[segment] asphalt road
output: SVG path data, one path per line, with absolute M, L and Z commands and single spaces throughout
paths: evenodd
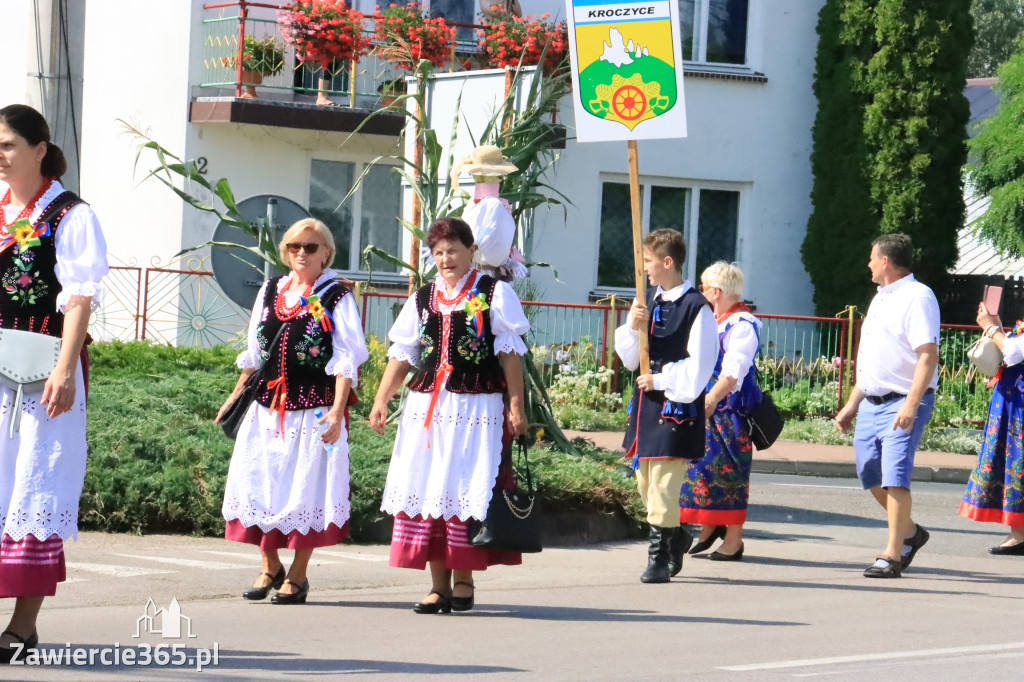
M 245 602 L 237 596 L 259 571 L 255 548 L 221 540 L 166 536 L 133 537 L 86 533 L 66 547 L 70 581 L 44 607 L 38 628 L 47 655 L 95 655 L 94 664 L 11 668 L 0 672 L 4 679 L 241 679 L 264 678 L 428 679 L 751 680 L 817 677 L 826 679 L 977 680 L 1022 679 L 1024 617 L 1019 610 L 1024 557 L 992 557 L 984 550 L 1002 539 L 1000 526 L 971 522 L 956 516 L 961 485 L 915 484 L 915 517 L 933 536 L 901 580 L 870 580 L 860 574 L 886 543 L 882 509 L 851 480 L 764 475 L 754 477 L 743 563 L 715 563 L 701 557 L 687 558 L 683 571 L 670 585 L 642 585 L 638 579 L 646 558 L 640 541 L 551 551 L 527 557 L 523 567 L 496 567 L 477 576 L 477 607 L 469 613 L 429 616 L 414 614 L 409 607 L 427 592 L 427 574 L 386 567 L 387 547 L 343 545 L 315 552 L 310 603 L 299 607 Z M 101 665 L 100 649 L 141 658 L 161 653 L 187 663 L 203 648 L 216 649 L 216 658 L 199 674 L 190 666 Z M 182 637 L 170 638 L 170 619 L 160 614 L 147 634 L 146 603 L 151 596 L 156 607 L 180 606 Z M 13 602 L 2 600 L 0 614 L 5 620 Z

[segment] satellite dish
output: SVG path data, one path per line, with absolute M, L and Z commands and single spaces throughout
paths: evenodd
M 238 305 L 246 309 L 252 309 L 259 289 L 267 277 L 268 266 L 264 260 L 255 254 L 234 247 L 214 246 L 211 250 L 211 261 L 214 278 L 227 296 Z M 299 204 L 285 197 L 260 193 L 238 202 L 239 213 L 247 220 L 254 223 L 271 224 L 275 242 L 279 242 L 287 228 L 300 219 L 310 217 L 310 213 Z M 254 237 L 221 220 L 214 231 L 213 241 L 232 242 L 248 247 L 256 247 L 257 241 Z

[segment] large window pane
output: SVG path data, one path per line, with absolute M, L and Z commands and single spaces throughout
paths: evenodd
M 665 228 L 674 229 L 682 233 L 684 240 L 688 242 L 689 236 L 688 228 L 689 220 L 689 204 L 690 190 L 686 188 L 651 186 L 651 195 L 649 227 L 650 231 Z M 685 277 L 686 271 L 686 263 L 680 264 Z M 691 247 L 687 242 L 687 248 Z
M 361 196 L 361 219 L 360 250 L 359 259 L 366 246 L 372 244 L 393 255 L 402 256 L 399 252 L 402 228 L 398 220 L 401 209 L 401 187 L 400 180 L 390 166 L 376 165 L 371 168 L 362 181 Z M 388 272 L 398 272 L 396 267 L 376 257 L 372 261 L 373 269 Z M 366 268 L 364 264 L 360 261 L 360 269 Z
M 709 0 L 709 13 L 706 61 L 716 63 L 746 64 L 746 44 L 747 34 L 748 0 Z
M 476 0 L 430 0 L 429 16 L 444 18 L 449 24 L 458 23 L 470 25 L 475 23 L 476 15 Z M 474 29 L 470 27 L 456 27 L 456 39 L 461 41 L 474 39 Z M 488 2 L 488 6 L 493 3 Z
M 682 43 L 682 56 L 684 60 L 696 60 L 700 57 L 696 51 L 698 46 L 695 40 L 695 30 L 699 30 L 699 19 L 698 0 L 679 0 L 680 32 Z
M 736 260 L 737 227 L 738 219 L 739 192 L 712 190 L 701 190 L 699 197 L 698 240 L 696 259 L 696 277 L 699 278 L 704 269 L 714 262 L 720 260 L 732 263 Z
M 627 184 L 604 182 L 602 189 L 599 256 L 598 271 L 598 285 L 608 287 L 635 287 L 633 259 L 632 225 L 629 188 Z
M 350 269 L 350 248 L 352 224 L 351 211 L 348 203 L 338 208 L 341 202 L 351 189 L 354 178 L 354 163 L 340 162 L 313 160 L 311 166 L 310 195 L 310 213 L 328 226 L 336 242 L 337 252 L 333 268 Z

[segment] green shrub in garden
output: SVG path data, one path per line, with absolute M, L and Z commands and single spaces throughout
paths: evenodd
M 226 346 L 204 349 L 163 346 L 144 342 L 92 343 L 87 439 L 89 451 L 86 478 L 80 502 L 80 527 L 84 530 L 142 533 L 184 533 L 213 536 L 223 534 L 224 523 L 220 511 L 233 443 L 212 420 L 237 380 L 240 371 L 233 365 L 238 350 Z M 584 504 L 606 512 L 623 512 L 640 521 L 644 515 L 633 481 L 620 468 L 620 455 L 581 444 L 582 456 L 568 456 L 541 446 L 531 451 L 531 463 L 547 510 L 574 509 Z M 380 525 L 387 520 L 379 510 L 396 427 L 390 425 L 387 436 L 378 436 L 354 412 L 350 426 L 351 538 L 356 541 L 380 538 Z M 386 361 L 383 344 L 370 337 L 371 360 L 364 367 L 361 409 L 368 411 Z

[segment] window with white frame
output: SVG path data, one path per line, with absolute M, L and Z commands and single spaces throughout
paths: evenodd
M 746 65 L 748 60 L 747 49 L 749 6 L 750 0 L 678 0 L 679 4 L 683 58 L 687 61 L 736 65 Z
M 391 166 L 377 165 L 369 168 L 352 197 L 342 206 L 342 202 L 364 170 L 364 163 L 313 160 L 311 164 L 309 207 L 311 214 L 326 224 L 334 237 L 338 249 L 333 268 L 354 272 L 364 270 L 366 265 L 361 261 L 361 255 L 366 246 L 372 244 L 391 254 L 398 254 L 401 245 L 402 229 L 398 219 L 401 212 L 401 184 Z M 374 257 L 373 264 L 374 271 L 397 272 L 396 267 Z
M 641 199 L 644 235 L 654 229 L 668 228 L 678 230 L 683 234 L 687 249 L 687 262 L 683 268 L 683 276 L 694 281 L 706 267 L 717 260 L 736 261 L 737 252 L 740 191 L 696 185 L 678 186 L 641 182 Z M 627 183 L 606 181 L 602 185 L 600 232 L 597 284 L 599 289 L 635 287 L 629 187 Z

